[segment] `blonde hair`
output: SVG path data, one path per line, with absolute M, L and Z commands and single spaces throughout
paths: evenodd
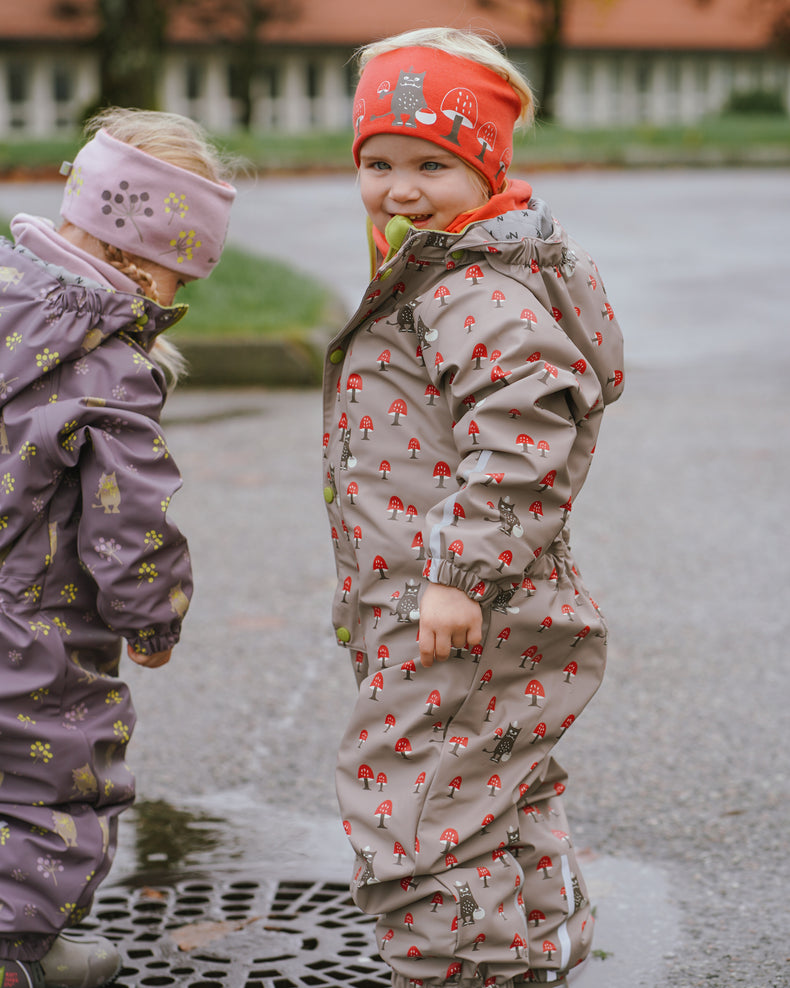
M 117 107 L 110 107 L 100 111 L 88 120 L 84 128 L 85 135 L 90 138 L 101 128 L 111 136 L 155 157 L 217 183 L 231 181 L 236 161 L 221 153 L 210 141 L 204 129 L 194 121 L 179 114 Z M 110 244 L 102 242 L 105 255 L 109 263 L 140 286 L 146 296 L 158 303 L 160 299 L 155 278 L 137 263 L 139 259 Z M 185 361 L 174 345 L 158 336 L 155 340 L 151 351 L 174 385 L 185 370 Z
M 406 47 L 423 47 L 434 48 L 480 64 L 494 72 L 508 82 L 521 101 L 522 109 L 517 121 L 517 126 L 526 127 L 533 122 L 535 110 L 535 99 L 528 81 L 507 57 L 498 42 L 490 41 L 481 35 L 470 30 L 437 27 L 412 30 L 371 43 L 358 50 L 356 54 L 360 75 L 368 61 L 381 54 Z

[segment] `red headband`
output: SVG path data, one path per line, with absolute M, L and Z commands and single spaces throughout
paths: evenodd
M 429 47 L 415 46 L 385 52 L 371 59 L 364 68 L 354 99 L 355 138 L 351 150 L 358 167 L 361 144 L 375 134 L 394 134 L 418 137 L 451 151 L 483 175 L 494 193 L 501 191 L 512 156 L 513 127 L 522 109 L 519 96 L 505 79 L 477 62 Z

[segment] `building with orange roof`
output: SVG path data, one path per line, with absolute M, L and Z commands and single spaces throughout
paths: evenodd
M 734 91 L 763 91 L 790 96 L 789 63 L 774 50 L 768 5 L 749 0 L 663 0 L 659 5 L 643 0 L 568 0 L 555 105 L 557 119 L 568 126 L 597 127 L 643 122 L 652 124 L 689 123 L 720 111 Z M 353 50 L 369 41 L 413 28 L 446 25 L 473 29 L 500 39 L 529 78 L 539 79 L 539 41 L 528 0 L 414 0 L 383 5 L 362 0 L 295 0 L 290 17 L 265 21 L 259 32 L 258 67 L 252 88 L 252 128 L 290 132 L 347 130 L 355 81 Z M 99 100 L 99 77 L 97 0 L 27 0 L 7 6 L 0 24 L 0 136 L 46 136 L 72 130 L 84 108 Z M 170 19 L 160 75 L 161 106 L 196 118 L 216 133 L 232 132 L 240 120 L 238 52 L 246 27 L 229 16 L 210 22 L 196 17 L 200 2 L 178 5 Z

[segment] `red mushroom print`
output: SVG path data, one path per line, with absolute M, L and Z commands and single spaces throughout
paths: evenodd
M 524 951 L 527 945 L 523 938 L 517 933 L 514 936 L 509 949 L 515 951 L 515 956 L 518 960 L 524 957 Z
M 413 945 L 408 948 L 407 957 L 414 959 L 421 959 L 422 955 L 419 949 L 416 945 Z
M 381 618 L 381 608 L 378 606 L 374 606 L 373 609 L 374 619 L 374 623 L 373 627 L 376 628 Z
M 409 441 L 408 446 L 408 450 L 410 454 L 410 459 L 417 459 L 417 454 L 421 451 L 421 446 L 419 441 L 416 437 L 412 437 Z
M 540 706 L 538 701 L 545 698 L 545 692 L 541 683 L 537 680 L 531 680 L 525 689 L 525 696 L 531 697 L 531 706 Z
M 347 382 L 347 392 L 351 394 L 350 403 L 357 403 L 356 395 L 358 391 L 361 391 L 363 387 L 363 382 L 361 376 L 355 373 L 349 375 Z
M 502 383 L 503 385 L 507 385 L 507 378 L 511 373 L 511 371 L 505 371 L 500 365 L 495 365 L 490 374 L 492 383 Z
M 483 674 L 479 681 L 478 691 L 482 691 L 491 681 L 493 677 L 493 672 L 490 668 L 483 673 Z
M 546 957 L 546 961 L 551 961 L 553 953 L 557 951 L 556 945 L 551 941 L 547 939 L 543 943 L 542 950 Z
M 458 757 L 459 748 L 467 749 L 468 743 L 468 736 L 454 736 L 450 738 L 449 743 L 451 747 L 451 754 Z
M 347 596 L 351 589 L 352 585 L 352 580 L 350 576 L 349 576 L 344 579 L 343 584 L 342 602 L 345 603 L 347 602 Z
M 573 607 L 569 604 L 564 604 L 562 607 L 562 612 L 568 619 L 572 621 L 575 613 Z
M 445 974 L 445 981 L 449 984 L 452 979 L 456 979 L 460 976 L 462 969 L 462 965 L 460 962 L 456 961 L 449 965 Z
M 535 665 L 534 658 L 537 652 L 537 645 L 531 645 L 521 653 L 522 662 L 519 667 L 524 669 L 527 661 L 528 660 L 533 660 L 531 667 L 533 670 Z
M 462 776 L 457 776 L 450 781 L 448 785 L 449 791 L 447 794 L 449 798 L 453 798 L 455 793 L 461 788 L 462 784 Z
M 533 909 L 528 913 L 527 920 L 528 924 L 536 928 L 546 921 L 546 916 L 540 909 Z
M 464 326 L 467 330 L 467 333 L 471 333 L 476 323 L 475 319 L 472 315 L 468 315 L 464 322 Z
M 421 532 L 417 532 L 411 544 L 411 548 L 418 550 L 417 559 L 420 560 L 425 559 L 423 537 Z
M 473 942 L 472 948 L 473 952 L 478 950 L 481 945 L 485 942 L 486 938 L 485 934 L 481 932 L 475 938 Z M 496 983 L 495 978 L 492 984 L 495 985 Z
M 382 460 L 379 466 L 378 471 L 380 474 L 382 480 L 387 480 L 390 472 L 391 472 L 391 466 L 388 460 Z
M 449 465 L 443 461 L 439 461 L 434 465 L 433 478 L 437 480 L 437 488 L 444 488 L 444 480 L 452 475 Z
M 550 378 L 556 379 L 558 376 L 558 370 L 556 366 L 545 361 L 544 366 L 544 372 L 540 379 L 543 384 Z
M 396 725 L 396 718 L 392 713 L 388 713 L 385 717 L 385 727 L 383 733 L 388 733 L 390 729 Z
M 509 868 L 510 866 L 508 859 L 508 851 L 505 846 L 501 846 L 492 851 L 492 862 L 500 862 L 503 866 L 503 868 Z
M 353 506 L 356 502 L 355 498 L 358 496 L 359 489 L 358 485 L 355 481 L 351 481 L 347 487 L 346 493 L 349 499 L 349 501 Z
M 566 683 L 572 684 L 578 672 L 578 664 L 574 661 L 570 661 L 563 670 L 564 676 L 565 676 L 564 681 Z
M 408 911 L 403 918 L 403 922 L 406 927 L 411 931 L 414 921 L 413 915 Z
M 395 752 L 401 755 L 406 760 L 408 760 L 408 756 L 412 751 L 412 747 L 410 742 L 406 736 L 398 739 L 394 747 Z
M 411 504 L 407 506 L 405 513 L 406 521 L 410 523 L 418 514 L 417 508 Z
M 362 532 L 361 527 L 357 525 L 358 526 L 354 526 L 353 533 L 353 537 L 355 548 L 359 548 L 362 540 Z
M 403 513 L 404 507 L 402 500 L 394 494 L 390 499 L 388 504 L 387 511 L 390 512 L 390 520 L 397 520 L 400 513 Z
M 379 804 L 374 815 L 380 819 L 376 829 L 387 829 L 384 821 L 392 816 L 393 808 L 392 800 L 385 800 Z
M 483 866 L 478 866 L 476 870 L 477 870 L 478 875 L 482 882 L 484 888 L 488 888 L 488 880 L 491 876 L 491 872 L 487 867 Z
M 387 783 L 387 775 L 383 772 L 379 772 L 376 778 L 376 784 L 379 792 L 383 792 L 383 790 Z
M 563 317 L 562 311 L 556 306 L 552 306 L 551 309 L 552 315 L 556 321 L 560 321 Z
M 497 636 L 498 641 L 497 642 L 496 648 L 499 649 L 503 643 L 509 640 L 511 633 L 510 627 L 506 627 L 501 630 Z
M 434 294 L 434 299 L 439 300 L 441 306 L 446 305 L 446 298 L 450 297 L 450 292 L 448 288 L 444 285 L 440 285 L 436 290 Z
M 496 126 L 493 122 L 489 121 L 480 126 L 477 132 L 477 139 L 481 146 L 480 154 L 476 156 L 477 160 L 484 162 L 484 158 L 487 151 L 492 149 L 495 146 L 497 137 L 497 130 Z
M 524 324 L 526 329 L 530 331 L 534 331 L 537 321 L 535 314 L 530 308 L 526 308 L 522 310 L 520 317 Z
M 511 565 L 513 557 L 511 550 L 505 550 L 499 554 L 498 559 L 500 564 L 497 568 L 497 572 L 502 572 L 505 567 Z
M 451 562 L 457 557 L 462 556 L 464 548 L 463 540 L 454 540 L 448 547 L 449 558 Z
M 393 416 L 392 425 L 399 426 L 401 416 L 405 417 L 408 413 L 406 401 L 400 398 L 393 401 L 387 413 Z
M 425 784 L 426 778 L 426 772 L 420 772 L 415 780 L 415 786 L 414 793 L 420 793 L 421 787 Z
M 493 292 L 491 296 L 491 300 L 495 303 L 495 308 L 502 308 L 502 302 L 506 301 L 506 297 L 501 290 L 498 289 Z
M 531 453 L 530 447 L 535 445 L 533 440 L 527 433 L 522 433 L 517 436 L 516 443 L 522 450 L 525 453 Z
M 492 696 L 489 701 L 484 719 L 485 722 L 491 722 L 491 715 L 495 712 L 496 708 L 496 696 Z
M 471 437 L 473 446 L 478 444 L 477 437 L 480 431 L 478 425 L 475 420 L 471 420 L 468 429 L 468 435 Z
M 497 361 L 502 355 L 500 350 L 495 349 L 491 351 L 490 358 L 491 363 Z
M 423 395 L 427 398 L 426 404 L 429 406 L 435 406 L 435 399 L 440 396 L 441 392 L 434 384 L 428 384 Z
M 379 364 L 379 369 L 382 371 L 386 371 L 391 361 L 391 351 L 388 349 L 384 349 L 376 359 Z
M 550 470 L 539 483 L 539 490 L 542 494 L 547 488 L 553 488 L 556 480 L 557 472 L 556 470 Z
M 464 509 L 460 503 L 455 502 L 453 506 L 453 515 L 451 524 L 454 526 L 457 526 L 459 519 L 462 520 L 466 518 L 465 514 Z
M 575 720 L 575 716 L 573 714 L 569 714 L 564 720 L 561 725 L 560 735 L 559 733 L 557 740 L 560 740 L 566 731 L 571 727 Z
M 448 135 L 441 135 L 447 142 L 460 146 L 459 133 L 462 126 L 466 128 L 475 128 L 477 121 L 478 110 L 476 96 L 469 90 L 462 87 L 456 87 L 448 92 L 443 98 L 440 109 L 442 113 L 452 121 L 452 127 Z
M 473 264 L 468 267 L 465 274 L 465 280 L 470 281 L 473 285 L 477 285 L 479 281 L 483 279 L 484 275 L 481 267 L 477 264 Z M 472 323 L 474 323 L 473 317 L 467 317 L 472 319 Z
M 543 739 L 545 736 L 547 728 L 545 722 L 541 722 L 536 725 L 533 731 L 533 738 L 531 743 L 533 744 L 538 741 Z
M 478 370 L 481 369 L 482 361 L 488 358 L 488 353 L 485 344 L 479 343 L 475 345 L 472 354 L 472 359 L 474 363 L 474 369 Z
M 359 737 L 358 742 L 358 749 L 367 741 L 368 737 L 368 731 L 365 729 L 361 729 Z
M 553 623 L 552 618 L 547 615 L 543 620 L 539 628 L 538 629 L 538 633 L 541 633 L 545 630 L 550 629 Z
M 381 672 L 377 672 L 371 679 L 369 688 L 371 689 L 370 699 L 378 702 L 378 693 L 383 690 L 384 686 L 383 676 L 382 676 Z
M 432 690 L 427 698 L 425 702 L 428 709 L 425 711 L 425 715 L 429 716 L 433 716 L 437 708 L 441 706 L 441 697 L 438 690 Z
M 378 555 L 374 558 L 372 566 L 373 570 L 379 573 L 380 580 L 388 579 L 388 567 L 386 562 L 382 556 Z
M 536 871 L 541 872 L 542 870 L 544 880 L 548 879 L 553 868 L 553 864 L 550 856 L 546 855 L 540 859 L 536 867 Z
M 540 500 L 536 500 L 530 505 L 529 510 L 535 520 L 538 521 L 542 518 L 543 514 L 542 502 Z
M 350 821 L 344 819 L 342 824 L 344 832 L 348 836 L 350 836 L 352 832 L 352 827 Z
M 487 834 L 490 832 L 486 829 L 494 822 L 495 822 L 495 818 L 493 814 L 487 814 L 484 818 L 481 823 L 481 834 Z
M 441 835 L 440 840 L 443 846 L 443 853 L 445 854 L 449 852 L 451 848 L 457 846 L 459 842 L 459 836 L 456 830 L 450 828 L 446 828 Z
M 540 453 L 541 457 L 545 457 L 546 453 L 550 451 L 550 447 L 549 443 L 545 440 L 540 440 L 537 445 L 537 448 Z
M 401 865 L 406 856 L 406 852 L 401 842 L 395 841 L 393 847 L 394 864 Z
M 431 900 L 432 909 L 430 911 L 435 913 L 438 907 L 444 904 L 444 898 L 442 892 L 436 892 L 433 896 Z
M 499 775 L 493 774 L 485 785 L 488 787 L 490 796 L 495 796 L 500 789 L 502 784 Z
M 571 647 L 576 647 L 577 644 L 588 636 L 591 630 L 589 626 L 584 626 L 576 635 L 573 642 L 572 641 Z
M 357 779 L 362 782 L 364 790 L 370 790 L 370 781 L 374 779 L 374 774 L 371 768 L 366 764 L 360 764 L 357 775 Z
M 471 592 L 471 597 L 481 597 L 485 594 L 486 586 L 484 581 L 480 581 L 479 583 L 475 585 Z
M 372 418 L 368 415 L 364 415 L 360 421 L 359 427 L 362 434 L 362 440 L 369 440 L 369 433 L 373 431 L 374 427 Z

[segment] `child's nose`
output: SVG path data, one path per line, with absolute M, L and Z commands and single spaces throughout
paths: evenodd
M 419 191 L 416 183 L 413 178 L 407 174 L 394 172 L 390 184 L 390 197 L 399 201 L 404 201 L 413 200 L 419 196 Z

